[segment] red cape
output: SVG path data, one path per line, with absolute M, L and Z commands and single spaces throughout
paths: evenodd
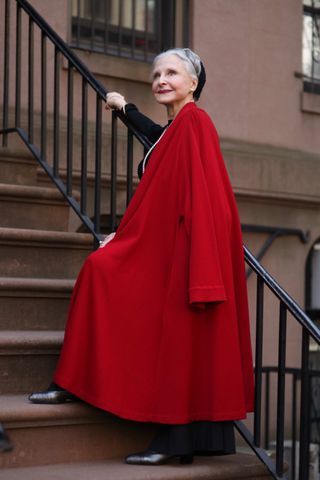
M 208 115 L 193 103 L 188 103 L 179 113 L 153 151 L 145 172 L 111 242 L 88 257 L 79 275 L 71 302 L 63 348 L 54 381 L 89 403 L 122 417 L 134 420 L 177 424 L 200 420 L 220 421 L 244 418 L 253 408 L 253 372 L 241 231 L 234 197 L 220 151 L 217 133 Z M 204 302 L 204 309 L 197 308 L 195 302 Z

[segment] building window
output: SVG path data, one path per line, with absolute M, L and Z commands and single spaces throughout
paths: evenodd
M 320 326 L 320 239 L 318 239 L 313 245 L 310 251 L 307 259 L 306 270 L 306 311 L 309 316 Z
M 72 35 L 71 46 L 92 51 L 150 62 L 157 53 L 175 45 L 175 28 L 177 8 L 176 0 L 72 0 Z M 184 5 L 184 10 L 187 11 L 187 5 Z
M 320 0 L 304 0 L 303 5 L 303 67 L 304 87 L 304 91 L 320 94 Z

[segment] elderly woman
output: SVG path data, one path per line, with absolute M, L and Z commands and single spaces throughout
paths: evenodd
M 181 463 L 191 463 L 194 455 L 211 455 L 235 453 L 233 420 L 244 418 L 253 408 L 253 374 L 241 231 L 234 197 L 220 151 L 217 133 L 208 115 L 196 105 L 205 81 L 205 71 L 199 57 L 189 49 L 172 49 L 157 56 L 154 60 L 152 74 L 152 90 L 156 100 L 167 108 L 168 124 L 163 128 L 141 114 L 133 104 L 128 104 L 122 95 L 114 91 L 107 95 L 107 108 L 122 109 L 131 122 L 154 143 L 137 170 L 141 180 L 116 232 L 107 237 L 101 248 L 88 257 L 78 277 L 72 297 L 62 353 L 54 376 L 54 382 L 48 391 L 31 394 L 30 400 L 36 403 L 56 403 L 77 398 L 126 419 L 159 424 L 157 434 L 146 451 L 126 457 L 126 463 L 158 465 L 178 456 Z

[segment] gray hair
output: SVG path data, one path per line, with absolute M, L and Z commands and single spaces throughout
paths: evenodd
M 201 62 L 200 57 L 189 48 L 174 48 L 165 51 L 159 54 L 154 58 L 153 63 L 153 67 L 157 61 L 161 58 L 171 55 L 175 55 L 186 63 L 186 68 L 190 75 L 196 79 L 198 79 L 201 71 Z

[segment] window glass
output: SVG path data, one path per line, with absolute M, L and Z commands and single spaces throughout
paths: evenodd
M 320 310 L 320 244 L 316 244 L 313 248 L 312 257 L 312 261 L 311 265 L 312 271 L 311 298 L 311 308 L 314 309 Z
M 311 88 L 310 84 L 317 85 L 313 89 L 316 93 L 320 93 L 320 0 L 304 0 L 303 30 L 302 47 L 302 61 L 303 73 L 305 81 L 305 90 L 311 91 L 310 88 Z
M 161 24 L 161 10 L 165 2 L 158 0 L 72 0 L 72 46 L 136 59 L 150 61 L 162 48 L 162 34 L 163 28 Z M 169 12 L 165 19 L 166 24 L 174 23 L 174 15 Z
M 306 6 L 314 7 L 316 8 L 320 8 L 320 0 L 304 0 L 303 3 Z

